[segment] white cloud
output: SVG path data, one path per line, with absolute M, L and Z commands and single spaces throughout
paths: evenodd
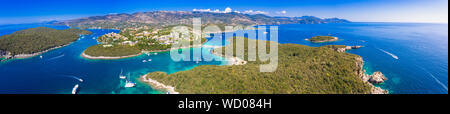
M 249 14 L 268 14 L 268 12 L 260 11 L 247 10 L 242 13 Z
M 210 9 L 193 9 L 193 11 L 204 12 L 210 12 L 212 10 Z
M 283 15 L 287 13 L 287 11 L 283 10 L 284 11 L 275 12 L 278 14 L 282 14 Z
M 229 7 L 228 7 L 223 11 L 222 11 L 218 9 L 213 9 L 215 10 L 209 9 L 193 9 L 193 11 L 202 12 L 220 13 L 230 13 L 232 12 L 237 13 L 252 14 L 265 14 L 265 15 L 269 14 L 268 12 L 260 11 L 248 10 L 241 12 L 242 11 L 233 10 Z M 281 13 L 285 14 L 287 12 L 285 11 L 281 11 Z
M 224 12 L 224 13 L 228 13 L 232 12 L 232 9 L 229 7 L 227 7 Z
M 234 11 L 229 7 L 227 7 L 224 11 L 221 11 L 218 9 L 213 10 L 209 9 L 193 9 L 193 11 L 201 12 L 205 12 L 220 13 L 230 13 Z

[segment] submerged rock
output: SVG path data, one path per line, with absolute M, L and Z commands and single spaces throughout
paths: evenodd
M 378 71 L 372 74 L 374 75 L 371 75 L 371 79 L 370 77 L 369 82 L 377 84 L 382 83 L 388 79 L 380 72 Z

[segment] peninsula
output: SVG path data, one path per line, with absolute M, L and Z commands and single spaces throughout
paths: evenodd
M 95 45 L 88 48 L 80 55 L 83 57 L 89 59 L 118 59 L 127 58 L 131 57 L 138 56 L 144 53 L 170 51 L 172 44 L 179 42 L 183 42 L 192 44 L 188 47 L 194 47 L 193 42 L 194 38 L 191 37 L 183 39 L 184 38 L 175 38 L 170 35 L 170 31 L 172 27 L 167 27 L 160 29 L 155 28 L 149 29 L 151 28 L 142 27 L 144 28 L 130 28 L 122 30 L 120 33 L 112 33 L 106 34 L 96 39 L 102 44 Z M 201 42 L 204 43 L 208 40 L 205 38 L 201 38 Z M 183 48 L 188 48 L 187 46 Z
M 278 67 L 275 72 L 259 72 L 259 65 L 265 63 L 260 61 L 249 61 L 244 64 L 239 64 L 223 66 L 216 66 L 210 65 L 204 66 L 200 66 L 188 71 L 177 72 L 172 74 L 167 74 L 163 72 L 156 72 L 150 73 L 141 77 L 141 81 L 145 82 L 159 89 L 186 94 L 371 94 L 384 94 L 388 92 L 374 86 L 365 79 L 368 75 L 365 75 L 362 69 L 362 58 L 357 55 L 339 52 L 327 46 L 319 47 L 311 47 L 295 44 L 280 44 L 273 42 L 269 42 L 275 45 L 279 45 L 279 58 Z M 245 45 L 245 56 L 247 56 L 247 45 Z M 246 42 L 253 39 L 245 39 Z M 243 60 L 247 60 L 247 58 L 239 58 Z M 226 47 L 224 47 L 215 49 L 221 49 Z
M 36 28 L 32 28 L 19 31 L 13 33 L 8 35 L 0 36 L 0 58 L 4 58 L 2 61 L 15 58 L 27 58 L 35 56 L 41 54 L 50 50 L 62 47 L 67 45 L 78 39 L 80 35 L 84 35 L 93 34 L 89 31 L 77 29 L 72 29 L 58 30 L 50 28 L 44 27 L 38 27 Z

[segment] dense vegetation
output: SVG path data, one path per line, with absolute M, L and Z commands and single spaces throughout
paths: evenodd
M 327 47 L 333 49 L 341 48 L 345 48 L 348 46 L 344 45 L 327 45 L 322 47 Z
M 84 53 L 90 56 L 98 57 L 99 56 L 116 57 L 124 56 L 135 55 L 141 53 L 141 50 L 138 48 L 134 46 L 126 45 L 115 45 L 108 47 L 104 47 L 103 44 L 98 44 L 100 45 L 95 45 L 90 47 L 86 49 Z
M 128 45 L 124 45 L 116 43 L 114 45 L 113 43 L 111 47 L 107 46 L 105 47 L 103 46 L 107 44 L 103 44 L 95 45 L 90 47 L 85 50 L 85 54 L 92 56 L 97 56 L 116 57 L 140 54 L 139 53 L 142 51 L 165 51 L 170 49 L 172 45 L 170 44 L 161 44 L 157 41 L 154 39 L 140 39 L 138 43 L 136 45 L 132 46 Z M 202 43 L 204 43 L 208 40 L 206 38 L 202 38 Z M 193 41 L 189 41 L 191 45 L 193 45 Z M 118 39 L 117 41 L 113 41 L 116 42 L 120 42 Z
M 328 36 L 317 36 L 310 38 L 309 41 L 314 42 L 320 42 L 333 41 L 338 39 L 336 37 Z
M 149 77 L 167 85 L 176 87 L 176 91 L 183 93 L 222 94 L 285 94 L 352 94 L 369 93 L 370 89 L 369 85 L 365 83 L 358 77 L 356 73 L 359 69 L 356 65 L 356 55 L 345 53 L 339 53 L 327 47 L 310 47 L 302 45 L 292 44 L 279 44 L 279 58 L 277 71 L 268 73 L 259 72 L 259 65 L 264 63 L 260 61 L 249 61 L 246 65 L 234 66 L 200 66 L 188 71 L 177 72 L 169 75 L 162 72 L 158 72 L 148 73 Z M 245 46 L 245 54 L 247 58 L 247 46 Z
M 81 36 L 78 35 L 87 34 L 91 34 L 91 32 L 89 31 L 74 29 L 58 30 L 50 28 L 42 27 L 37 27 L 39 28 L 34 28 L 18 31 L 11 34 L 0 37 L 0 50 L 11 52 L 12 55 L 23 54 L 30 54 L 38 52 L 44 51 L 51 48 L 68 44 L 76 40 Z

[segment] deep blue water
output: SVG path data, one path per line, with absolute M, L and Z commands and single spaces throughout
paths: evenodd
M 377 86 L 387 89 L 392 93 L 397 94 L 407 94 L 411 93 L 428 94 L 434 94 L 441 93 L 448 94 L 448 24 L 422 24 L 400 23 L 351 23 L 349 24 L 322 24 L 300 25 L 279 25 L 278 37 L 279 43 L 293 43 L 317 47 L 319 46 L 335 44 L 342 45 L 361 45 L 365 47 L 347 52 L 362 56 L 365 62 L 365 68 L 369 74 L 378 71 L 382 72 L 390 79 L 383 84 Z M 194 63 L 196 62 L 175 62 L 171 60 L 168 52 L 164 52 L 150 56 L 144 55 L 137 57 L 118 60 L 86 60 L 79 56 L 83 50 L 92 45 L 98 44 L 94 38 L 110 32 L 120 32 L 116 30 L 90 30 L 95 34 L 86 36 L 78 41 L 68 46 L 48 52 L 43 55 L 43 59 L 36 57 L 28 59 L 14 60 L 3 63 L 0 63 L 0 93 L 60 93 L 69 94 L 75 84 L 80 84 L 80 93 L 162 93 L 159 91 L 154 90 L 136 80 L 140 76 L 149 72 L 160 71 L 170 73 L 187 70 L 191 69 L 199 65 L 221 65 L 226 64 L 218 61 Z M 9 34 L 18 30 L 40 26 L 43 25 L 30 24 L 26 25 L 6 25 L 0 26 L 0 35 Z M 330 35 L 339 37 L 340 41 L 327 43 L 313 43 L 303 40 L 318 35 Z M 117 78 L 122 68 L 125 74 L 130 73 L 132 77 L 138 84 L 136 88 L 123 88 L 123 80 Z M 81 77 L 84 81 L 82 84 L 71 76 Z M 54 26 L 48 26 L 57 29 L 64 29 L 68 27 Z M 207 45 L 217 45 L 216 41 L 209 41 Z M 152 59 L 152 62 L 142 63 L 146 59 Z M 207 56 L 216 57 L 207 53 Z M 398 59 L 393 58 L 397 55 Z
M 279 37 L 278 39 L 280 43 L 291 43 L 307 45 L 316 47 L 326 45 L 360 45 L 365 47 L 347 52 L 362 56 L 365 62 L 365 68 L 368 74 L 378 71 L 382 72 L 390 79 L 383 84 L 377 85 L 389 90 L 390 93 L 403 94 L 448 94 L 448 24 L 428 24 L 406 23 L 352 23 L 348 24 L 325 24 L 303 25 L 283 25 L 279 26 Z M 318 43 L 312 43 L 303 39 L 308 38 L 318 35 L 332 35 L 340 38 L 338 42 Z M 398 59 L 393 58 L 397 55 Z

